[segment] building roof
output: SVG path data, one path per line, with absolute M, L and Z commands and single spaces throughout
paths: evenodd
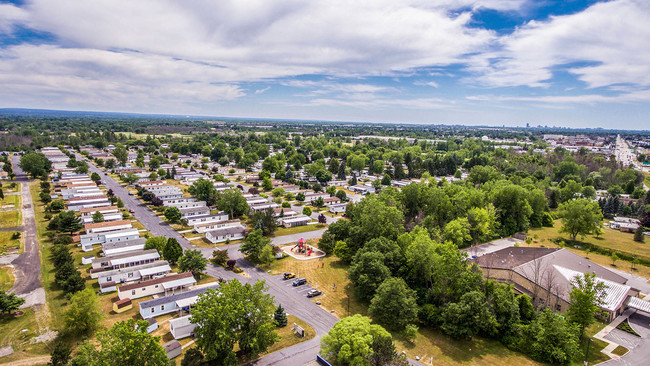
M 125 225 L 127 224 L 131 224 L 131 220 L 119 220 L 115 221 L 108 221 L 96 223 L 87 224 L 84 226 L 86 230 L 91 229 L 108 227 Z
M 205 223 L 196 224 L 195 226 L 198 227 L 204 227 L 223 224 L 229 223 L 240 222 L 242 221 L 239 219 L 230 219 L 232 220 L 227 220 L 217 221 Z
M 102 245 L 102 249 L 103 251 L 107 251 L 116 249 L 120 248 L 136 246 L 144 245 L 147 239 L 143 238 L 139 238 L 135 239 L 126 241 L 110 243 L 103 243 Z
M 89 200 L 109 199 L 104 195 L 96 195 L 98 196 L 80 197 L 74 197 L 69 199 L 70 204 L 71 203 L 76 202 L 90 201 Z
M 140 260 L 152 257 L 154 257 L 157 259 L 161 257 L 156 249 L 147 250 L 132 252 L 110 256 L 102 257 L 93 259 L 93 263 L 100 263 L 108 261 L 113 264 L 121 264 L 130 262 L 132 260 Z
M 615 311 L 625 300 L 629 291 L 630 291 L 631 287 L 626 285 L 602 279 L 598 277 L 595 279 L 597 283 L 602 283 L 606 286 L 604 293 L 603 301 L 601 307 L 610 311 Z M 554 266 L 557 271 L 570 283 L 572 283 L 573 279 L 583 275 L 583 273 L 558 266 Z
M 116 206 L 105 206 L 101 207 L 89 208 L 84 208 L 80 210 L 80 213 L 84 213 L 100 211 L 105 211 L 118 210 L 119 212 L 119 208 Z
M 164 344 L 163 345 L 164 348 L 166 353 L 168 354 L 173 351 L 182 347 L 180 342 L 176 340 L 172 340 Z
M 475 260 L 480 267 L 486 267 L 498 269 L 511 269 L 539 258 L 551 253 L 559 250 L 559 248 L 545 248 L 523 247 L 508 247 L 479 257 Z
M 140 276 L 146 276 L 158 273 L 165 272 L 171 272 L 172 270 L 170 266 L 169 266 L 166 261 L 165 264 L 162 264 L 158 266 L 145 268 L 139 270 Z
M 166 304 L 184 299 L 195 297 L 205 292 L 209 289 L 215 289 L 219 286 L 217 284 L 205 287 L 167 296 L 165 296 L 145 301 L 139 302 L 140 308 L 144 308 L 157 306 Z
M 229 234 L 234 234 L 241 233 L 245 232 L 245 228 L 241 226 L 231 226 L 229 227 L 225 227 L 212 230 L 207 233 L 211 235 L 211 236 L 216 237 Z
M 191 272 L 186 272 L 184 273 L 172 274 L 159 278 L 142 281 L 124 285 L 119 287 L 118 291 L 120 292 L 127 291 L 138 288 L 148 286 L 159 284 L 163 284 L 163 289 L 165 284 L 174 283 L 177 281 L 190 278 L 193 280 L 192 283 L 196 282 Z M 175 285 L 171 287 L 176 287 Z
M 208 207 L 204 206 L 200 207 L 195 207 L 183 208 L 179 209 L 182 214 L 195 212 L 199 212 L 210 211 Z

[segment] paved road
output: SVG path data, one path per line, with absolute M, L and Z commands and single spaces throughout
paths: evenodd
M 23 170 L 19 166 L 19 158 L 16 156 L 12 156 L 13 168 L 16 175 L 16 181 L 21 183 L 23 225 L 24 229 L 23 235 L 24 239 L 24 252 L 12 261 L 14 268 L 15 283 L 9 291 L 27 300 L 22 306 L 22 308 L 45 304 L 45 293 L 41 283 L 41 269 L 40 258 L 34 212 L 27 177 Z

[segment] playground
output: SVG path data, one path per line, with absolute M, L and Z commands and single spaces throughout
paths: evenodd
M 325 256 L 326 253 L 313 246 L 306 243 L 305 239 L 301 238 L 295 245 L 288 245 L 281 247 L 282 251 L 295 259 L 300 260 L 307 260 L 320 258 Z

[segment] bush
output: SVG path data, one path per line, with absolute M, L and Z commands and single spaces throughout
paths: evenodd
M 227 250 L 214 250 L 212 256 L 211 261 L 215 264 L 221 266 L 223 266 L 229 261 L 228 254 Z
M 229 269 L 233 269 L 235 266 L 237 261 L 235 259 L 231 259 L 226 262 L 228 270 Z
M 11 240 L 15 240 L 20 238 L 21 237 L 21 233 L 19 232 L 13 232 L 11 236 Z

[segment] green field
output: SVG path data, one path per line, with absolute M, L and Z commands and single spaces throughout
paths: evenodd
M 0 291 L 7 291 L 13 286 L 14 282 L 13 270 L 11 267 L 7 266 L 0 266 Z
M 16 208 L 20 208 L 20 200 L 21 196 L 19 195 L 5 195 L 4 199 L 0 200 L 0 207 L 4 207 L 7 205 L 12 205 Z
M 22 215 L 20 210 L 11 210 L 7 211 L 0 211 L 0 228 L 8 228 L 17 227 L 22 225 Z
M 22 244 L 22 234 L 20 239 L 11 239 L 13 232 L 0 232 L 0 255 L 3 255 L 7 253 L 21 253 L 23 248 L 21 244 Z
M 327 227 L 325 224 L 314 224 L 312 225 L 306 225 L 294 227 L 289 228 L 279 227 L 276 231 L 271 237 L 277 237 L 287 235 L 302 233 L 319 230 L 323 229 Z

